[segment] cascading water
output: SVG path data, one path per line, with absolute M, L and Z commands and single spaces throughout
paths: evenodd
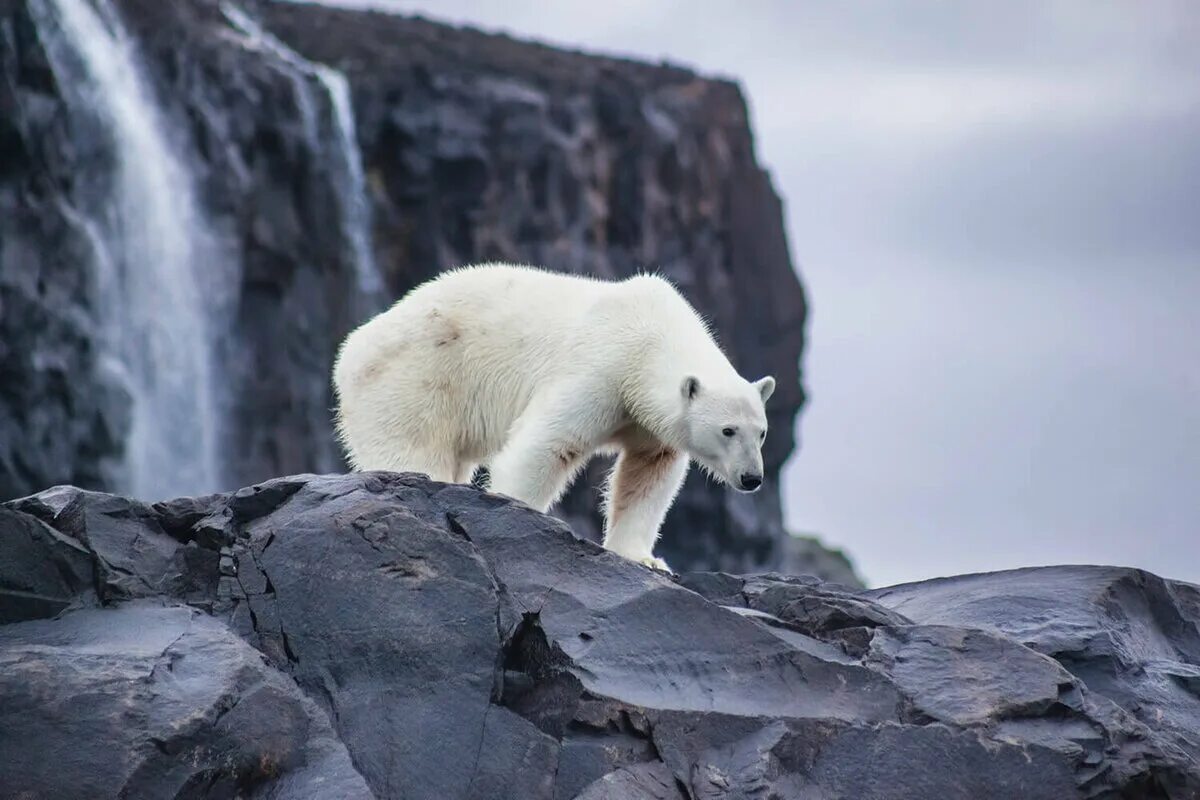
M 383 291 L 383 282 L 374 260 L 371 239 L 371 217 L 348 82 L 344 75 L 330 67 L 307 60 L 262 28 L 257 21 L 232 3 L 223 3 L 221 8 L 228 21 L 247 38 L 247 45 L 271 54 L 290 66 L 303 78 L 315 79 L 327 94 L 332 113 L 335 146 L 328 156 L 335 168 L 332 177 L 340 208 L 342 242 L 354 267 L 358 292 L 370 311 L 380 302 Z M 304 83 L 297 83 L 297 95 L 311 143 L 318 150 L 316 123 L 312 100 Z
M 106 0 L 30 0 L 29 6 L 42 43 L 68 105 L 70 121 L 83 154 L 79 187 L 73 191 L 71 218 L 94 248 L 95 296 L 109 362 L 117 364 L 132 399 L 130 436 L 126 447 L 127 491 L 139 498 L 154 499 L 221 489 L 213 355 L 214 329 L 206 311 L 214 304 L 204 291 L 210 241 L 197 207 L 191 178 L 169 143 L 163 117 L 139 71 L 136 49 Z
M 382 281 L 373 259 L 370 235 L 371 222 L 370 209 L 365 192 L 365 181 L 361 157 L 357 143 L 357 136 L 348 83 L 343 74 L 323 65 L 316 65 L 316 75 L 328 93 L 333 109 L 342 169 L 338 172 L 343 178 L 339 193 L 343 200 L 344 233 L 356 266 L 360 292 L 369 297 L 377 296 L 382 290 Z

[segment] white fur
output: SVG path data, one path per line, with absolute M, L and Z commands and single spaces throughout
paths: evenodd
M 422 472 L 439 481 L 467 482 L 479 464 L 488 465 L 492 489 L 547 511 L 594 452 L 607 451 L 619 454 L 608 488 L 605 546 L 621 555 L 660 568 L 667 566 L 651 554 L 663 520 L 686 474 L 690 456 L 714 476 L 738 488 L 743 474 L 762 475 L 761 442 L 766 430 L 764 404 L 775 384 L 769 377 L 752 384 L 740 377 L 715 343 L 704 321 L 666 280 L 646 274 L 615 283 L 525 267 L 497 264 L 458 269 L 417 287 L 390 308 L 352 332 L 342 345 L 334 371 L 339 433 L 355 469 Z

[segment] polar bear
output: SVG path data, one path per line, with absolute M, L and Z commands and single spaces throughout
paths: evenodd
M 593 454 L 606 451 L 618 455 L 606 489 L 604 546 L 629 559 L 666 571 L 667 565 L 652 553 L 662 523 L 693 459 L 712 476 L 739 491 L 753 492 L 763 483 L 761 448 L 767 432 L 765 405 L 776 384 L 771 376 L 750 383 L 739 375 L 714 340 L 705 322 L 667 280 L 646 273 L 618 282 L 555 273 L 528 266 L 487 264 L 449 271 L 413 289 L 391 307 L 350 333 L 340 348 L 334 370 L 338 433 L 354 469 L 422 472 L 444 482 L 469 482 L 480 463 L 490 470 L 490 490 L 516 498 L 543 512 L 550 508 Z

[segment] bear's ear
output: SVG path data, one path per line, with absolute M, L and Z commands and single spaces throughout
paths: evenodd
M 753 384 L 759 392 L 763 402 L 765 404 L 775 390 L 776 382 L 774 378 L 770 376 L 766 376 L 757 381 Z
M 699 379 L 694 376 L 686 376 L 681 385 L 681 393 L 685 400 L 691 400 L 695 398 L 700 389 Z

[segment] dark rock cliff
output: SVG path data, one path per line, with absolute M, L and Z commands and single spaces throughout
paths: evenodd
M 282 478 L 231 494 L 147 504 L 62 486 L 0 509 L 0 797 L 651 799 L 785 798 L 944 799 L 1193 798 L 1200 792 L 1200 587 L 1117 567 L 1055 567 L 950 578 L 862 593 L 812 579 L 691 572 L 673 580 L 575 537 L 561 523 L 500 497 L 411 475 L 368 474 Z
M 736 85 L 676 68 L 584 55 L 397 16 L 289 4 L 249 3 L 242 9 L 271 35 L 265 36 L 212 0 L 118 0 L 113 17 L 128 31 L 173 147 L 188 169 L 209 241 L 197 280 L 206 288 L 214 375 L 199 390 L 213 395 L 217 483 L 190 491 L 226 488 L 292 472 L 343 468 L 331 431 L 329 372 L 336 346 L 348 329 L 420 281 L 456 264 L 499 258 L 618 278 L 646 268 L 662 271 L 709 317 L 736 365 L 751 378 L 770 373 L 778 378 L 766 451 L 767 489 L 754 496 L 733 495 L 693 475 L 667 521 L 662 549 L 672 565 L 746 570 L 784 563 L 778 470 L 793 449 L 793 422 L 804 401 L 798 365 L 804 342 L 805 298 L 789 259 L 779 200 L 756 158 L 744 100 Z M 115 165 L 101 123 L 63 95 L 64 70 L 45 56 L 48 24 L 29 9 L 55 5 L 49 0 L 0 0 L 0 401 L 0 496 L 16 496 L 59 482 L 127 491 L 131 410 L 140 399 L 104 356 L 103 309 L 94 287 L 95 259 L 77 209 L 104 205 Z M 597 494 L 605 466 L 597 462 L 560 509 L 581 534 L 598 535 Z M 326 65 L 348 78 L 353 158 L 338 140 L 347 130 Z M 854 578 L 842 561 L 812 558 L 847 580 Z M 363 270 L 374 270 L 382 285 L 364 285 Z

